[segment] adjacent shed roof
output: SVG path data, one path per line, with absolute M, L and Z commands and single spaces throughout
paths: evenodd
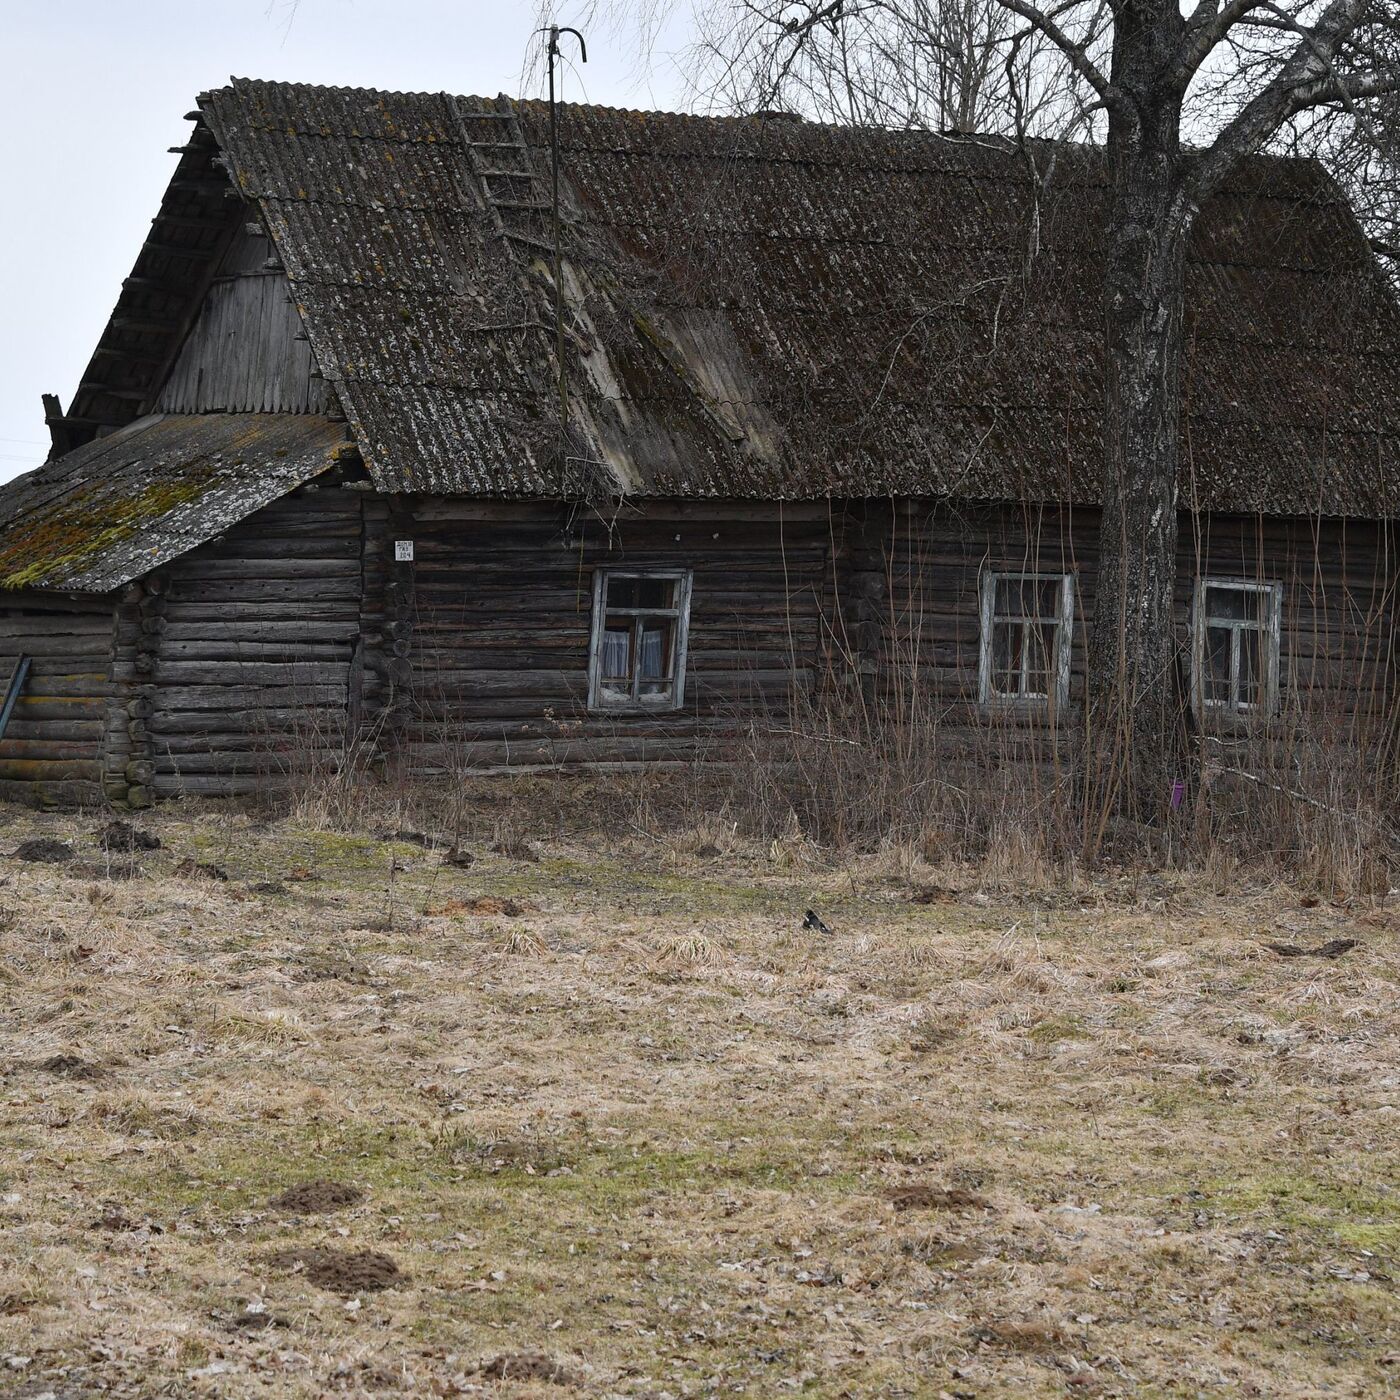
M 0 588 L 30 587 L 93 592 L 108 591 L 211 539 L 236 522 L 334 465 L 347 444 L 344 424 L 313 415 L 213 414 L 185 416 L 152 415 L 85 445 L 11 483 L 0 492 Z
M 236 81 L 199 102 L 239 190 L 257 203 L 285 264 L 320 366 L 338 393 L 379 488 L 532 497 L 592 484 L 643 495 L 803 497 L 904 494 L 1095 501 L 1104 404 L 1100 296 L 1106 202 L 1103 154 L 1092 147 L 1039 145 L 1027 153 L 995 140 L 749 119 L 704 118 L 570 106 L 560 113 L 566 228 L 565 311 L 571 408 L 567 434 L 555 399 L 553 296 L 545 199 L 549 135 L 541 104 Z M 1400 316 L 1341 193 L 1315 163 L 1258 159 L 1203 211 L 1190 254 L 1182 484 L 1186 500 L 1214 509 L 1369 516 L 1393 514 L 1400 500 Z

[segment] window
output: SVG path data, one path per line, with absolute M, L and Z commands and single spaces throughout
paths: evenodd
M 1030 574 L 984 573 L 981 588 L 980 700 L 987 706 L 1062 707 L 1068 703 L 1073 613 L 1073 578 L 1066 574 Z
M 691 574 L 686 571 L 625 572 L 608 570 L 596 573 L 589 678 L 589 707 L 604 710 L 670 710 L 683 704 Z
M 1281 584 L 1209 579 L 1199 579 L 1196 585 L 1193 636 L 1193 698 L 1197 707 L 1244 714 L 1272 711 L 1277 705 L 1279 648 L 1282 590 Z

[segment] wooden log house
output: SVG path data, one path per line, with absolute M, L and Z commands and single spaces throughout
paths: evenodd
M 900 671 L 934 698 L 949 737 L 990 721 L 1037 733 L 1063 726 L 1083 698 L 1084 620 L 1093 608 L 1103 391 L 1099 290 L 1106 194 L 1102 151 L 1064 144 L 1021 151 L 990 139 L 568 107 L 561 110 L 562 277 L 554 286 L 547 112 L 537 103 L 236 81 L 201 97 L 161 207 L 69 408 L 46 397 L 50 461 L 0 489 L 0 677 L 30 658 L 0 749 L 0 796 L 139 804 L 176 793 L 240 793 L 354 751 L 425 774 L 519 765 L 657 761 L 723 753 L 727 735 L 780 720 L 797 699 L 856 685 L 875 695 Z M 1181 682 L 1201 723 L 1278 722 L 1306 697 L 1345 724 L 1386 704 L 1393 669 L 1396 506 L 1400 498 L 1400 312 L 1342 195 L 1315 163 L 1259 158 L 1204 210 L 1191 249 L 1182 442 Z

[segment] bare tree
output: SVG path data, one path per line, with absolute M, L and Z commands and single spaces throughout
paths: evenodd
M 713 105 L 727 111 L 790 110 L 824 121 L 855 125 L 1004 134 L 1063 135 L 1084 116 L 1086 89 L 1071 68 L 1039 61 L 1050 42 L 993 0 L 742 0 L 701 7 L 697 17 L 699 39 L 692 54 L 692 86 Z
M 1186 247 L 1197 213 L 1240 165 L 1309 114 L 1344 113 L 1400 84 L 1400 14 L 1392 0 L 1201 0 L 1185 14 L 1178 0 L 1111 0 L 1107 36 L 1094 28 L 1103 17 L 1078 0 L 1047 6 L 1028 0 L 997 0 L 1054 45 L 1059 55 L 1094 91 L 1107 116 L 1111 191 L 1104 297 L 1107 366 L 1100 564 L 1090 650 L 1092 731 L 1106 803 L 1146 816 L 1161 811 L 1173 766 L 1174 583 L 1177 536 L 1177 480 Z M 1107 42 L 1107 68 L 1094 55 Z

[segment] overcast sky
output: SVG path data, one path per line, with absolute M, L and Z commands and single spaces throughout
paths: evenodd
M 0 0 L 0 42 L 7 56 L 0 97 L 0 327 L 0 481 L 38 465 L 48 451 L 40 395 L 52 391 L 67 405 L 140 247 L 177 159 L 166 149 L 185 140 L 196 93 L 225 82 L 229 76 L 489 95 L 541 91 L 539 66 L 524 68 L 536 16 L 532 0 L 244 0 Z M 630 106 L 676 108 L 683 85 L 663 43 L 649 73 L 639 73 L 634 37 L 600 32 L 590 35 L 589 64 L 565 75 L 565 98 Z M 582 4 L 563 0 L 555 19 L 568 24 Z

